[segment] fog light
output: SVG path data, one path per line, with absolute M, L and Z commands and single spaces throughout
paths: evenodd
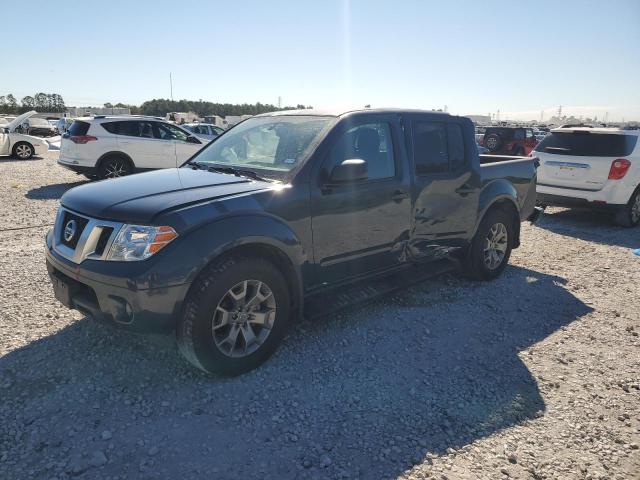
M 113 317 L 116 322 L 123 324 L 128 324 L 132 323 L 134 318 L 134 314 L 132 306 L 124 299 L 120 297 L 110 296 L 109 298 L 111 302 L 112 310 Z

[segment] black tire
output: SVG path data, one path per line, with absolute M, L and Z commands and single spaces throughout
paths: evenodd
M 176 330 L 176 335 L 178 347 L 183 356 L 192 364 L 205 372 L 227 375 L 237 375 L 254 369 L 268 359 L 275 351 L 286 333 L 290 318 L 290 295 L 286 281 L 281 272 L 272 264 L 262 259 L 230 256 L 211 265 L 200 275 L 191 288 L 184 305 L 181 319 Z M 227 352 L 223 352 L 214 339 L 214 317 L 219 305 L 232 289 L 243 282 L 252 280 L 263 282 L 270 290 L 275 301 L 275 317 L 264 341 L 253 352 L 241 357 L 233 357 Z M 243 335 L 238 334 L 234 345 L 243 345 L 246 351 L 248 343 Z M 221 328 L 232 328 L 232 322 Z
M 34 156 L 35 152 L 34 147 L 30 144 L 26 142 L 19 142 L 14 145 L 12 151 L 12 156 L 21 160 L 26 160 L 30 159 Z
M 494 208 L 485 214 L 469 247 L 463 263 L 466 273 L 470 278 L 478 280 L 492 280 L 500 276 L 508 264 L 515 236 L 514 222 L 517 221 L 513 213 L 508 210 L 501 208 Z M 487 240 L 493 228 L 499 224 L 503 225 L 506 231 L 506 249 L 500 263 L 492 268 L 487 263 L 485 256 L 485 249 L 487 246 Z
M 116 178 L 128 175 L 134 172 L 131 162 L 126 157 L 118 155 L 112 155 L 102 160 L 98 170 L 98 177 L 101 179 Z
M 640 186 L 632 195 L 627 205 L 618 211 L 615 216 L 615 222 L 620 226 L 630 228 L 638 226 L 640 223 Z
M 484 146 L 491 152 L 495 152 L 500 150 L 503 145 L 503 141 L 500 135 L 494 133 L 487 136 L 484 142 Z

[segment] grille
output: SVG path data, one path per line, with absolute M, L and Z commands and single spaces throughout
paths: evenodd
M 97 255 L 102 255 L 109 240 L 112 234 L 114 229 L 111 227 L 103 227 L 102 231 L 98 240 L 94 253 Z
M 65 211 L 61 227 L 60 236 L 60 242 L 64 245 L 70 248 L 75 249 L 77 245 L 82 233 L 88 222 L 88 219 L 79 216 L 67 211 Z M 68 241 L 65 237 L 65 231 L 67 227 L 71 221 L 74 221 L 76 227 L 74 235 Z

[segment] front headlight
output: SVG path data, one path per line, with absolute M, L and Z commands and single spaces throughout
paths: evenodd
M 111 247 L 107 256 L 107 260 L 116 261 L 133 261 L 144 260 L 160 250 L 178 236 L 174 229 L 168 226 L 154 226 L 124 225 L 118 234 Z

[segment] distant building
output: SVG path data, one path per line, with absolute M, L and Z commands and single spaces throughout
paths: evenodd
M 130 108 L 120 108 L 90 107 L 67 107 L 66 111 L 67 115 L 65 116 L 76 117 L 88 116 L 103 115 L 130 115 Z

